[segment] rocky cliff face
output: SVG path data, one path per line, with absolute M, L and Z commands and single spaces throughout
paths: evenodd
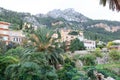
M 116 31 L 120 30 L 120 26 L 111 26 L 113 25 L 109 26 L 107 24 L 101 23 L 97 23 L 99 24 L 95 24 L 94 27 L 102 28 L 109 32 L 118 32 Z
M 81 22 L 87 22 L 88 20 L 88 18 L 81 14 L 82 13 L 77 12 L 73 9 L 69 8 L 69 9 L 62 10 L 58 9 L 56 9 L 47 13 L 48 16 L 55 18 L 63 18 L 68 21 L 72 21 Z

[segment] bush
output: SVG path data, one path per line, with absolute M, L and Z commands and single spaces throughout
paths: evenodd
M 18 63 L 20 61 L 18 59 L 12 56 L 0 56 L 0 80 L 7 80 L 5 79 L 4 79 L 6 75 L 4 73 L 5 71 L 7 66 L 12 65 L 10 64 Z
M 103 57 L 103 56 L 99 48 L 97 49 L 92 53 L 97 57 Z
M 72 35 L 78 35 L 80 33 L 76 31 L 72 31 L 67 34 Z
M 107 69 L 97 69 L 98 72 L 103 74 L 105 77 L 109 77 L 110 76 L 116 80 L 120 80 L 120 76 L 119 76 L 112 71 Z
M 91 66 L 95 65 L 95 61 L 96 57 L 94 55 L 88 54 L 86 55 L 85 55 L 81 57 L 80 58 L 80 59 L 83 63 L 85 66 Z
M 79 73 L 76 67 L 75 68 L 75 63 L 71 60 L 68 58 L 65 59 L 65 64 L 63 65 L 63 69 L 62 69 L 57 72 L 58 74 L 59 80 L 84 80 L 82 79 L 86 78 L 83 74 Z
M 17 56 L 21 57 L 23 54 L 23 52 L 24 48 L 20 47 L 18 47 L 14 49 L 10 49 L 5 53 L 6 55 Z
M 76 38 L 77 39 L 72 40 L 70 44 L 70 51 L 75 52 L 73 51 L 80 50 L 85 50 L 85 47 L 83 42 Z
M 115 50 L 112 50 L 109 54 L 112 60 L 119 61 L 120 59 L 120 52 Z

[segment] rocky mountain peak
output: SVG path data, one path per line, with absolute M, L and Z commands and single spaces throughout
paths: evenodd
M 83 22 L 87 22 L 88 20 L 89 19 L 80 13 L 76 11 L 72 8 L 69 8 L 64 10 L 56 9 L 47 13 L 48 16 L 55 18 L 64 18 L 66 20 L 70 21 Z

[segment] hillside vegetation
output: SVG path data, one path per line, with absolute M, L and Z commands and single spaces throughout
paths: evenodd
M 68 9 L 61 11 L 63 10 L 55 10 L 51 11 L 46 14 L 42 14 L 32 15 L 29 13 L 21 13 L 0 8 L 0 21 L 5 21 L 11 23 L 11 26 L 9 26 L 13 29 L 17 29 L 16 30 L 22 29 L 24 23 L 26 22 L 33 25 L 33 27 L 36 26 L 40 27 L 42 25 L 55 29 L 54 28 L 60 29 L 58 28 L 68 28 L 72 29 L 83 30 L 84 32 L 85 37 L 89 39 L 97 40 L 101 40 L 106 42 L 109 41 L 116 39 L 120 39 L 120 35 L 119 37 L 120 31 L 120 22 L 116 21 L 100 20 L 93 20 L 89 18 L 86 17 L 80 13 L 75 11 L 72 9 Z

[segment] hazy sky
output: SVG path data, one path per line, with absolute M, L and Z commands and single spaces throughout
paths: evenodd
M 113 11 L 109 10 L 108 6 L 104 7 L 101 5 L 99 5 L 99 0 L 0 0 L 0 7 L 1 7 L 15 11 L 22 12 L 28 12 L 34 14 L 43 13 L 47 13 L 47 12 L 52 10 L 55 9 L 63 9 L 61 10 L 68 8 L 73 8 L 77 11 L 90 18 L 95 19 L 100 19 L 115 20 L 120 21 L 120 12 Z

